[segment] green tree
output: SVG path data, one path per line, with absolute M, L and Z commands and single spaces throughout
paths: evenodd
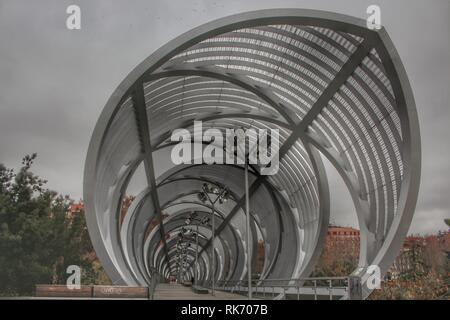
M 86 284 L 95 283 L 102 270 L 95 266 L 92 257 L 92 249 L 84 219 L 84 214 L 79 214 L 72 218 L 67 217 L 68 208 L 71 202 L 68 196 L 62 196 L 55 192 L 45 188 L 46 181 L 33 174 L 30 169 L 37 155 L 25 156 L 22 162 L 22 166 L 17 173 L 0 164 L 0 295 L 27 295 L 31 294 L 35 284 L 41 283 L 64 284 L 67 277 L 66 270 L 67 266 L 74 264 L 80 266 L 82 270 L 82 282 Z

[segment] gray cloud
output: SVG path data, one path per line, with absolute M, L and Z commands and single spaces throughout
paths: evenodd
M 374 2 L 365 0 L 325 1 L 254 0 L 250 1 L 188 1 L 184 0 L 138 1 L 33 1 L 1 0 L 0 8 L 0 161 L 8 166 L 16 166 L 24 154 L 37 151 L 40 155 L 34 170 L 49 180 L 49 187 L 77 198 L 81 197 L 84 160 L 91 133 L 106 100 L 123 78 L 140 62 L 163 44 L 189 29 L 217 18 L 244 11 L 280 7 L 298 7 L 320 9 L 343 13 L 364 18 L 367 6 Z M 450 5 L 447 0 L 421 1 L 386 1 L 376 1 L 382 10 L 382 19 L 402 58 L 414 91 L 421 126 L 423 161 L 421 190 L 415 217 L 410 233 L 429 233 L 445 228 L 442 220 L 450 215 L 450 189 L 448 179 L 450 152 L 448 140 L 450 129 L 449 95 L 450 71 L 449 17 Z M 349 197 L 336 173 L 330 170 L 330 180 L 332 188 L 333 219 L 338 223 L 356 226 L 356 217 Z M 70 31 L 65 28 L 66 6 L 77 3 L 82 8 L 82 31 Z

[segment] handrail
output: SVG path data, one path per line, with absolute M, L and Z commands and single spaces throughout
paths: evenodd
M 301 288 L 312 290 L 312 294 L 317 301 L 319 295 L 323 296 L 324 289 L 328 294 L 328 298 L 332 301 L 335 288 L 336 289 L 343 289 L 348 291 L 349 277 L 310 277 L 308 278 L 276 279 L 272 278 L 266 279 L 252 279 L 252 290 L 253 294 L 261 294 L 262 297 L 270 296 L 275 299 L 276 295 L 279 299 L 281 293 L 286 297 L 286 290 L 290 290 L 289 295 L 296 294 L 298 300 L 300 297 Z M 220 289 L 233 292 L 242 292 L 248 290 L 248 280 L 220 280 L 216 282 L 217 289 Z M 203 280 L 204 281 L 198 281 L 198 286 L 209 287 L 210 283 L 211 282 Z

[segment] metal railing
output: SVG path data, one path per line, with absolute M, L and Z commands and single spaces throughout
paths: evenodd
M 317 301 L 319 298 L 332 300 L 335 298 L 344 296 L 348 291 L 349 282 L 348 277 L 312 277 L 308 278 L 286 279 L 253 279 L 251 287 L 252 293 L 255 298 L 270 299 L 291 298 L 289 299 L 312 298 Z M 216 282 L 216 289 L 242 294 L 248 294 L 248 284 L 247 280 L 232 281 L 220 280 Z M 198 285 L 206 288 L 210 287 L 210 281 L 199 281 Z

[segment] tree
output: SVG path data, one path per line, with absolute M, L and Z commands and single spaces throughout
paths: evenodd
M 17 174 L 0 163 L 0 295 L 30 295 L 35 284 L 41 283 L 64 284 L 67 276 L 66 271 L 67 266 L 74 264 L 80 266 L 82 270 L 82 280 L 85 284 L 95 282 L 101 270 L 95 267 L 93 261 L 89 256 L 93 251 L 90 243 L 84 218 L 82 214 L 69 219 L 67 215 L 68 207 L 72 201 L 68 196 L 62 196 L 55 192 L 45 188 L 46 181 L 29 171 L 37 155 L 33 154 L 23 157 L 22 166 Z

